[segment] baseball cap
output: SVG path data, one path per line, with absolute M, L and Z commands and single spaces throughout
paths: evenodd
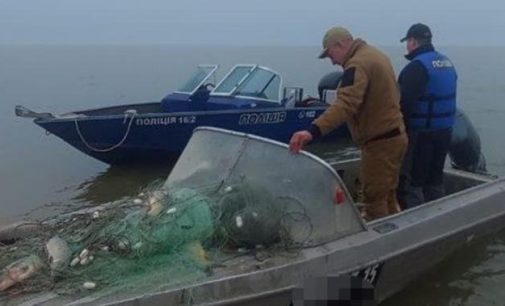
M 323 38 L 322 44 L 323 48 L 320 53 L 318 57 L 323 58 L 327 57 L 328 49 L 330 47 L 345 39 L 353 39 L 353 38 L 350 32 L 346 29 L 342 27 L 332 27 L 326 32 Z
M 410 38 L 419 38 L 430 39 L 432 38 L 432 34 L 430 29 L 427 25 L 420 23 L 416 23 L 409 28 L 405 37 L 400 40 L 400 42 L 403 42 Z

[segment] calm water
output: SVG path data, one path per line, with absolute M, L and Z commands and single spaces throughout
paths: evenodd
M 315 95 L 318 79 L 333 69 L 328 62 L 315 59 L 318 47 L 263 47 L 233 48 L 193 46 L 91 46 L 79 47 L 57 46 L 0 46 L 0 213 L 0 225 L 26 216 L 41 217 L 75 206 L 96 205 L 136 194 L 138 190 L 156 178 L 167 177 L 170 167 L 148 167 L 111 168 L 77 151 L 52 135 L 48 136 L 29 120 L 15 117 L 13 111 L 15 105 L 20 104 L 37 111 L 49 111 L 57 114 L 72 110 L 143 101 L 158 101 L 169 91 L 181 85 L 198 63 L 213 63 L 222 65 L 221 75 L 236 63 L 258 63 L 272 68 L 283 75 L 285 85 L 305 87 L 306 94 Z M 505 281 L 505 232 L 484 241 L 480 241 L 460 251 L 406 290 L 383 304 L 389 305 L 505 305 L 505 293 L 502 289 Z M 490 172 L 505 176 L 505 141 L 502 131 L 505 127 L 505 81 L 505 47 L 447 47 L 440 49 L 450 55 L 459 70 L 459 105 L 469 116 L 480 133 Z M 402 48 L 383 48 L 391 57 L 398 72 L 405 63 Z M 319 153 L 326 159 L 339 154 L 333 150 Z

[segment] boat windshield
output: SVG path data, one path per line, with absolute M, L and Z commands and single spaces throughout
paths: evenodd
M 252 212 L 256 225 L 242 228 L 252 230 L 251 235 L 255 235 L 257 226 L 268 232 L 276 232 L 272 228 L 260 227 L 269 224 L 282 224 L 284 237 L 289 237 L 289 241 L 308 245 L 321 243 L 363 230 L 362 222 L 359 212 L 353 204 L 350 195 L 345 191 L 345 204 L 335 205 L 334 200 L 336 187 L 346 190 L 344 184 L 333 169 L 323 161 L 309 153 L 291 154 L 286 145 L 256 136 L 209 127 L 200 127 L 195 129 L 190 140 L 165 183 L 167 190 L 190 188 L 215 199 L 215 203 L 228 203 L 228 208 L 236 207 L 236 212 L 232 216 L 245 216 L 240 221 L 248 222 L 247 214 Z M 218 209 L 222 217 L 229 213 Z M 233 229 L 233 233 L 238 233 L 237 228 L 243 225 L 238 225 Z M 249 234 L 239 232 L 245 234 L 239 239 L 245 239 Z
M 176 91 L 182 93 L 187 93 L 192 94 L 201 86 L 214 75 L 214 73 L 217 69 L 218 65 L 199 65 L 196 70 L 188 81 L 181 87 Z
M 252 65 L 237 65 L 231 70 L 217 86 L 212 93 L 215 94 L 231 95 L 239 85 L 243 82 L 246 77 L 256 66 Z
M 223 95 L 229 95 L 250 97 L 265 100 L 279 101 L 281 82 L 280 76 L 275 72 L 267 68 L 255 65 L 237 65 L 232 70 L 218 85 L 213 91 L 212 94 Z

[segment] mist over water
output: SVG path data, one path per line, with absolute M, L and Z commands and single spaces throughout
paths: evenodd
M 220 64 L 220 78 L 236 63 L 257 63 L 274 69 L 283 76 L 285 86 L 305 87 L 305 94 L 316 96 L 318 79 L 335 69 L 328 61 L 317 59 L 318 47 L 236 47 L 182 46 L 0 46 L 0 195 L 0 225 L 26 216 L 43 217 L 68 208 L 100 204 L 137 194 L 138 190 L 153 180 L 167 177 L 171 166 L 112 168 L 77 151 L 53 135 L 46 136 L 44 131 L 28 119 L 14 117 L 14 106 L 20 104 L 34 110 L 58 114 L 76 110 L 146 101 L 159 101 L 162 97 L 182 84 L 198 64 Z M 449 56 L 455 64 L 459 75 L 458 104 L 470 118 L 481 136 L 482 148 L 487 160 L 488 169 L 492 174 L 505 175 L 505 143 L 503 133 L 505 126 L 505 85 L 502 80 L 505 73 L 505 47 L 442 47 L 438 49 Z M 401 305 L 414 295 L 416 302 L 408 305 L 483 305 L 505 300 L 498 284 L 505 282 L 502 270 L 505 254 L 504 233 L 466 249 L 464 254 L 457 254 L 435 275 L 428 275 L 386 305 Z M 403 47 L 383 47 L 384 51 L 389 55 L 397 72 L 406 64 Z M 324 158 L 334 158 L 339 154 L 334 146 L 326 150 L 316 150 Z

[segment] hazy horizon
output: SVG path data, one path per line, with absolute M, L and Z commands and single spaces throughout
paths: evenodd
M 65 45 L 162 45 L 275 46 L 319 46 L 324 32 L 333 25 L 347 26 L 356 37 L 361 37 L 375 45 L 390 46 L 402 45 L 399 41 L 412 23 L 423 22 L 432 28 L 435 44 L 447 46 L 505 46 L 505 17 L 505 3 L 498 0 L 476 1 L 464 0 L 459 1 L 451 0 L 441 2 L 436 0 L 414 1 L 393 0 L 387 1 L 364 0 L 344 4 L 329 0 L 313 2 L 302 0 L 258 0 L 246 2 L 227 0 L 194 0 L 190 1 L 176 0 L 152 0 L 141 2 L 134 0 L 96 0 L 78 1 L 56 0 L 32 0 L 16 1 L 0 0 L 0 45 L 34 44 Z
M 128 42 L 120 43 L 8 43 L 10 44 L 0 42 L 0 47 L 33 46 L 64 47 L 105 47 L 109 46 L 114 47 L 122 46 L 129 47 L 147 47 L 151 46 L 168 47 L 213 47 L 246 48 L 287 48 L 291 47 L 304 48 L 320 48 L 320 45 L 309 45 L 283 44 L 285 45 L 277 44 L 262 44 L 252 45 L 218 44 L 179 43 L 126 43 Z M 440 47 L 447 48 L 454 47 L 477 48 L 491 48 L 495 47 L 500 48 L 505 48 L 505 44 L 472 45 L 458 44 L 438 44 L 434 43 L 435 47 Z M 380 48 L 404 48 L 406 47 L 402 44 L 393 45 L 395 44 L 378 44 L 370 43 L 373 45 Z M 366 38 L 358 37 L 366 40 Z

